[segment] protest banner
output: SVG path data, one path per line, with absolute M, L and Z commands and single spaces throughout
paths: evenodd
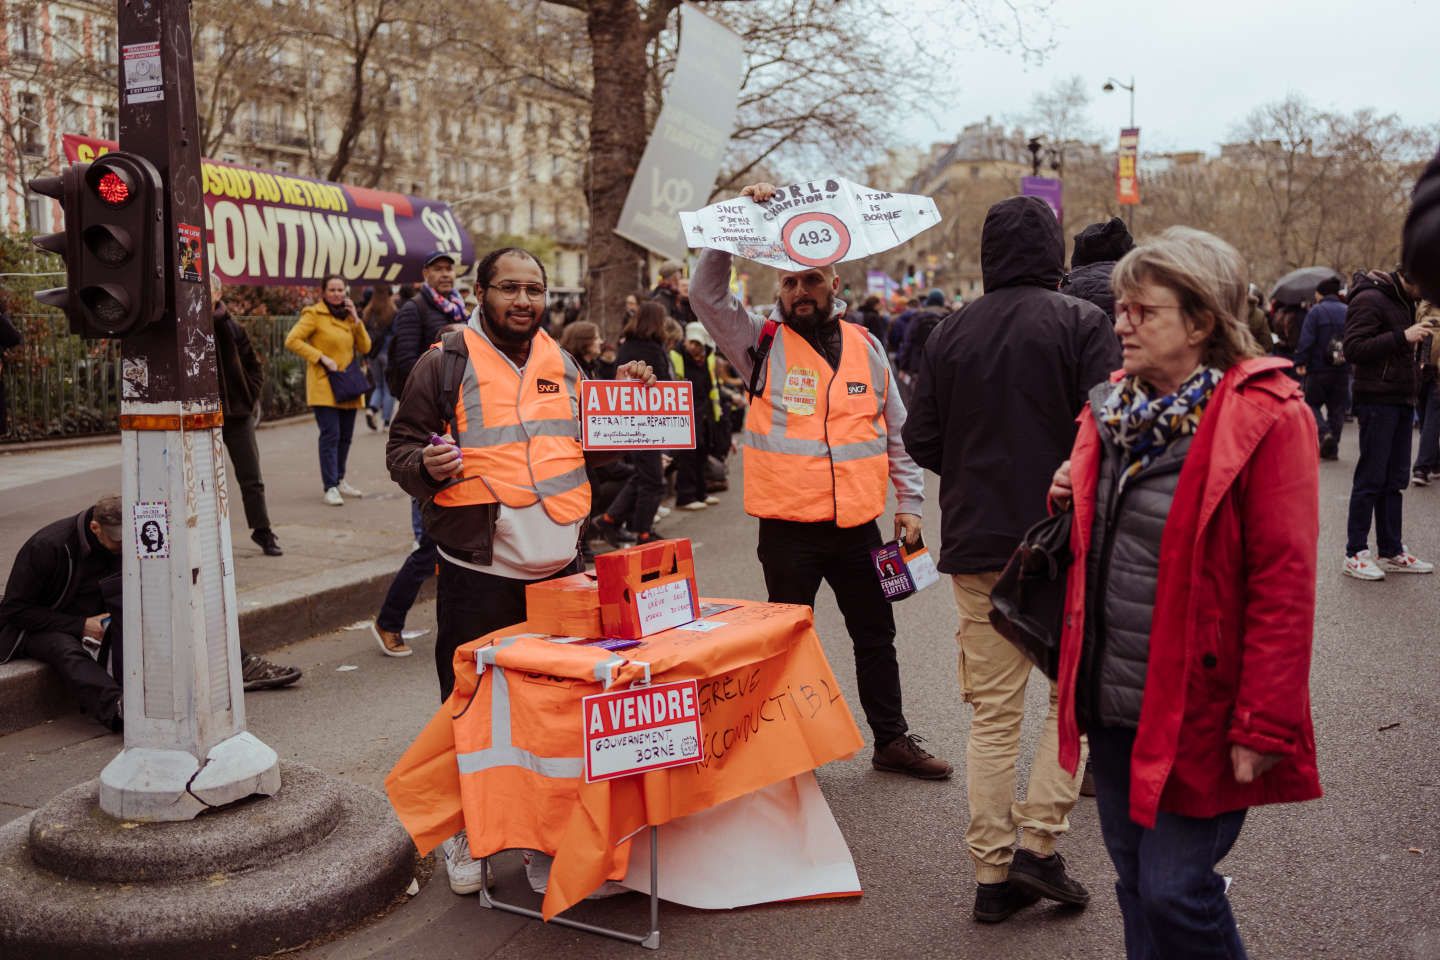
M 1138 177 L 1138 128 L 1123 128 L 1120 134 L 1116 173 L 1116 200 L 1119 205 L 1138 205 L 1140 201 Z
M 1029 176 L 1021 178 L 1021 196 L 1035 196 L 1043 200 L 1049 205 L 1057 220 L 1063 225 L 1063 184 L 1059 179 L 1043 177 Z
M 702 754 L 697 680 L 691 680 L 585 696 L 581 702 L 585 742 L 585 780 L 592 782 L 699 762 Z
M 684 259 L 685 241 L 674 219 L 677 211 L 708 198 L 730 139 L 746 60 L 743 42 L 739 36 L 688 3 L 680 9 L 680 49 L 661 109 L 630 187 L 615 233 L 672 260 Z
M 437 249 L 455 252 L 458 272 L 474 261 L 473 243 L 447 204 L 433 200 L 202 159 L 206 247 L 193 261 L 214 268 L 227 283 L 255 285 L 317 284 L 325 274 L 335 273 L 353 281 L 420 282 L 424 258 Z M 119 147 L 112 141 L 67 134 L 61 138 L 67 162 L 88 162 Z M 187 225 L 177 243 L 192 243 L 201 228 Z
M 687 381 L 661 381 L 649 386 L 636 381 L 581 381 L 582 450 L 637 450 L 692 449 L 696 446 L 693 386 Z
M 787 272 L 869 257 L 899 245 L 942 221 L 939 210 L 931 198 L 876 190 L 838 177 L 785 185 L 764 205 L 743 196 L 680 215 L 688 246 L 719 249 Z

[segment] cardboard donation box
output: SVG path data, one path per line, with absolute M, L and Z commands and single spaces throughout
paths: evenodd
M 590 573 L 579 573 L 570 576 L 526 584 L 527 620 L 536 631 L 564 637 L 598 638 L 603 636 L 597 579 Z
M 595 560 L 603 636 L 636 639 L 694 621 L 699 615 L 699 597 L 696 585 L 691 541 L 682 538 L 649 543 L 600 555 Z

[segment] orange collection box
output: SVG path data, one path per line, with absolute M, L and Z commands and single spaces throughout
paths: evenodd
M 699 616 L 699 597 L 695 579 L 692 546 L 687 538 L 652 542 L 600 555 L 595 558 L 601 622 L 605 637 L 636 639 L 693 621 Z
M 603 637 L 600 602 L 596 579 L 591 573 L 579 573 L 570 576 L 526 584 L 527 622 L 532 629 L 553 635 L 594 639 Z

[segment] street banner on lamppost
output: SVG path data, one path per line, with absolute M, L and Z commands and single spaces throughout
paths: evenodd
M 1138 205 L 1140 201 L 1138 174 L 1138 128 L 1123 128 L 1120 133 L 1116 172 L 1116 200 L 1119 205 Z
M 676 216 L 679 211 L 691 209 L 708 199 L 730 138 L 745 64 L 742 38 L 687 3 L 681 7 L 681 39 L 679 53 L 663 106 L 632 182 L 615 233 L 673 260 L 684 260 L 687 244 Z
M 199 261 L 214 268 L 226 283 L 254 285 L 315 285 L 332 272 L 352 281 L 420 282 L 424 259 L 437 249 L 456 253 L 458 272 L 475 261 L 473 242 L 447 204 L 429 199 L 202 159 L 201 166 L 206 243 Z M 119 148 L 116 142 L 66 133 L 61 137 L 66 161 L 87 163 Z M 198 223 L 189 232 L 201 233 Z

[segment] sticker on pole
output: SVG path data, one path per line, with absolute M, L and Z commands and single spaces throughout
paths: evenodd
M 122 48 L 122 63 L 124 82 L 124 99 L 126 104 L 162 101 L 164 97 L 161 63 L 160 41 L 126 44 Z
M 877 190 L 836 176 L 779 187 L 774 196 L 762 204 L 743 196 L 680 215 L 688 246 L 718 249 L 788 272 L 870 257 L 900 245 L 942 221 L 936 202 L 927 197 Z
M 582 711 L 585 742 L 585 782 L 595 782 L 656 770 L 697 763 L 703 759 L 697 680 L 683 681 L 592 695 L 582 698 Z
M 687 381 L 659 381 L 649 387 L 638 381 L 600 381 L 586 380 L 580 382 L 582 417 L 582 449 L 587 450 L 641 450 L 692 449 L 696 446 L 693 386 Z
M 178 276 L 182 280 L 192 282 L 202 282 L 203 274 L 202 232 L 199 226 L 182 223 L 176 225 L 177 237 L 177 256 L 179 268 Z
M 154 502 L 136 502 L 132 511 L 137 556 L 142 560 L 168 558 L 170 554 L 168 504 L 162 500 Z

